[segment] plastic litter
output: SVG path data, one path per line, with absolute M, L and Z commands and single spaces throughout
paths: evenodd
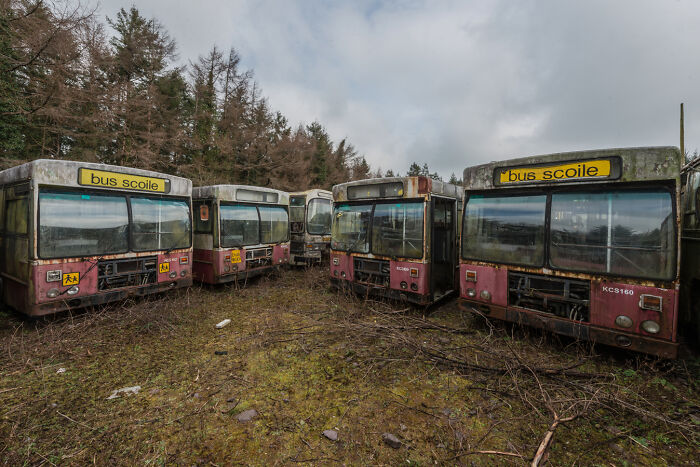
M 127 387 L 114 390 L 111 395 L 106 399 L 108 400 L 114 399 L 120 397 L 119 394 L 138 394 L 141 388 L 141 386 L 134 386 L 130 387 Z
M 224 319 L 224 320 L 216 324 L 216 329 L 220 329 L 228 325 L 231 321 L 230 319 Z

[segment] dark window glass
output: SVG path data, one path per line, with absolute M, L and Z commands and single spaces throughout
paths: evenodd
M 5 207 L 5 220 L 4 227 L 6 233 L 16 235 L 27 235 L 28 231 L 28 222 L 29 214 L 28 208 L 29 206 L 27 197 L 18 199 L 8 200 Z
M 411 203 L 383 204 L 377 204 L 374 211 L 372 227 L 372 252 L 379 255 L 418 258 L 423 258 L 423 224 L 424 202 L 411 202 Z
M 665 190 L 652 191 L 627 191 L 611 193 L 564 193 L 552 195 L 550 262 L 552 266 L 563 269 L 631 276 L 653 279 L 672 279 L 675 273 L 675 236 L 671 194 Z
M 190 211 L 188 203 L 184 200 L 132 197 L 131 202 L 133 224 L 132 229 L 132 249 L 136 251 L 144 251 L 165 250 L 189 247 L 191 234 Z
M 369 185 L 349 186 L 347 189 L 348 199 L 352 200 L 356 199 L 373 198 L 381 198 L 400 197 L 404 194 L 402 182 L 394 182 L 392 183 L 368 184 Z
M 260 214 L 261 230 L 261 243 L 280 243 L 288 240 L 289 219 L 287 211 L 283 207 L 275 206 L 257 206 Z
M 88 256 L 121 253 L 128 251 L 128 211 L 125 197 L 96 194 L 66 193 L 51 192 L 42 190 L 39 194 L 39 256 L 43 258 L 54 258 Z
M 213 219 L 213 204 L 209 201 L 197 201 L 193 202 L 194 220 L 194 229 L 195 233 L 208 234 L 212 234 L 214 222 Z
M 304 219 L 306 207 L 306 196 L 294 196 L 290 198 L 289 218 L 290 216 L 290 228 L 293 233 L 299 233 L 304 232 Z
M 343 251 L 352 251 L 362 253 L 369 253 L 368 231 L 371 213 L 372 209 L 372 205 L 339 205 L 334 208 L 333 215 L 331 247 L 336 250 Z
M 332 213 L 331 200 L 319 198 L 314 198 L 309 203 L 307 213 L 307 230 L 309 234 L 318 235 L 327 235 L 331 233 L 331 223 Z
M 463 220 L 462 253 L 464 258 L 500 263 L 518 264 L 530 266 L 544 266 L 544 239 L 546 200 L 546 195 L 524 196 L 497 196 L 471 195 L 468 200 Z
M 258 212 L 255 206 L 241 205 L 222 205 L 220 207 L 221 237 L 221 243 L 222 247 L 238 247 L 259 244 L 259 221 Z

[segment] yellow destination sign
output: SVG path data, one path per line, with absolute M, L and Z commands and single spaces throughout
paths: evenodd
M 602 160 L 592 160 L 581 162 L 568 163 L 557 165 L 529 167 L 507 168 L 499 170 L 499 184 L 531 183 L 542 182 L 551 182 L 571 180 L 606 178 L 611 176 L 611 162 L 608 158 Z
M 149 177 L 97 170 L 85 168 L 79 168 L 78 182 L 80 185 L 102 187 L 107 188 L 144 191 L 162 193 L 167 193 L 171 190 L 169 180 L 161 178 Z

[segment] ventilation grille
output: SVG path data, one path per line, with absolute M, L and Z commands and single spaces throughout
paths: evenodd
M 511 272 L 508 274 L 509 290 L 508 301 L 511 306 L 523 308 L 546 313 L 576 321 L 590 322 L 590 286 L 589 282 L 544 276 Z

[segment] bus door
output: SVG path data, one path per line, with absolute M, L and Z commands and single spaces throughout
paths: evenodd
M 4 215 L 2 229 L 2 282 L 4 290 L 4 299 L 7 304 L 18 309 L 23 309 L 26 299 L 27 286 L 29 277 L 29 236 L 30 230 L 29 213 L 30 208 L 29 183 L 24 183 L 20 185 L 6 186 L 3 191 Z
M 456 246 L 455 229 L 455 200 L 436 197 L 431 199 L 431 220 L 430 224 L 431 234 L 430 279 L 433 298 L 437 299 L 454 289 L 454 282 L 456 263 L 456 257 L 455 250 Z

